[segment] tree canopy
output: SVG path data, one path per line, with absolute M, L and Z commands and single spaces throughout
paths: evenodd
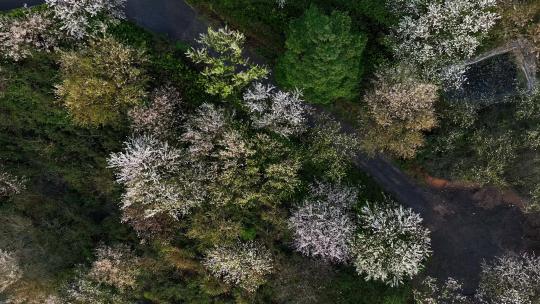
M 367 42 L 366 35 L 355 33 L 352 29 L 350 17 L 344 13 L 335 11 L 329 16 L 325 14 L 315 6 L 311 6 L 302 17 L 292 22 L 287 33 L 286 50 L 276 66 L 276 77 L 279 84 L 284 87 L 291 89 L 298 88 L 302 90 L 308 102 L 325 104 L 340 99 L 353 100 L 358 94 L 358 87 L 362 73 L 361 62 L 363 52 Z

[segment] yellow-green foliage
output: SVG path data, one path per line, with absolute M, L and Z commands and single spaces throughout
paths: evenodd
M 89 42 L 89 46 L 80 50 L 62 53 L 60 58 L 60 62 L 62 82 L 56 87 L 56 92 L 70 112 L 76 124 L 87 126 L 95 126 L 115 124 L 129 108 L 140 103 L 145 96 L 145 86 L 147 77 L 141 66 L 145 61 L 143 52 L 123 45 L 110 36 Z
M 208 34 L 201 34 L 201 38 L 198 41 L 203 47 L 199 49 L 191 49 L 185 54 L 197 64 L 205 64 L 202 74 L 205 78 L 206 92 L 213 95 L 217 95 L 224 98 L 229 96 L 239 89 L 258 79 L 264 79 L 268 73 L 267 69 L 258 65 L 249 63 L 242 53 L 242 48 L 245 41 L 245 36 L 241 33 L 237 31 L 231 30 L 225 27 L 216 31 L 208 27 Z
M 424 145 L 424 138 L 423 131 L 428 131 L 435 127 L 437 122 L 434 105 L 438 97 L 438 86 L 416 79 L 413 69 L 403 66 L 399 66 L 392 68 L 388 68 L 378 73 L 374 88 L 365 98 L 368 109 L 368 125 L 364 128 L 365 136 L 363 143 L 364 149 L 371 153 L 380 152 L 387 152 L 397 157 L 406 158 L 414 157 L 418 148 Z

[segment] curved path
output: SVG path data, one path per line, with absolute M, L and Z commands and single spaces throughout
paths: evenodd
M 450 276 L 463 281 L 466 293 L 472 293 L 477 283 L 481 262 L 490 259 L 507 251 L 540 250 L 540 243 L 532 241 L 539 239 L 540 223 L 528 221 L 523 213 L 498 191 L 491 189 L 452 189 L 442 190 L 419 185 L 384 158 L 368 158 L 359 154 L 355 162 L 359 168 L 373 177 L 386 191 L 390 193 L 402 204 L 411 208 L 422 215 L 426 224 L 432 232 L 432 244 L 434 253 L 427 266 L 427 274 L 443 279 Z M 127 0 L 127 18 L 152 31 L 167 35 L 170 39 L 193 44 L 199 34 L 206 31 L 208 22 L 198 16 L 196 12 L 182 0 Z M 25 2 L 37 3 L 41 0 L 1 0 L 0 10 L 14 8 Z

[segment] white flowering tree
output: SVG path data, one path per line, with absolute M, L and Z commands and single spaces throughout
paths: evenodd
M 507 254 L 497 258 L 491 263 L 484 263 L 482 266 L 481 278 L 476 297 L 480 304 L 529 304 L 540 303 L 540 258 L 530 254 L 524 254 L 520 255 L 512 254 Z
M 105 288 L 103 285 L 93 280 L 87 275 L 84 273 L 80 272 L 75 279 L 66 286 L 63 291 L 62 300 L 58 304 L 70 303 L 77 304 L 86 304 L 105 303 L 118 304 L 131 303 L 134 301 L 129 301 L 126 297 L 110 289 Z M 58 303 L 52 302 L 52 304 L 56 304 Z
M 138 226 L 137 222 L 144 222 L 149 219 L 165 216 L 175 220 L 182 216 L 189 214 L 192 208 L 199 206 L 205 198 L 205 168 L 200 164 L 191 162 L 184 157 L 186 152 L 169 146 L 166 142 L 160 141 L 150 136 L 144 135 L 130 139 L 126 144 L 124 152 L 112 154 L 108 161 L 110 167 L 117 170 L 117 182 L 125 186 L 125 192 L 122 197 L 121 207 L 124 211 L 124 220 Z
M 358 191 L 354 188 L 343 186 L 327 184 L 319 182 L 311 186 L 309 195 L 293 213 L 289 220 L 289 226 L 294 234 L 294 238 L 293 245 L 296 250 L 307 256 L 318 257 L 330 262 L 341 263 L 347 262 L 350 258 L 351 252 L 350 246 L 353 239 L 356 228 L 356 224 L 351 216 L 350 209 L 357 202 Z
M 129 111 L 129 116 L 132 122 L 131 126 L 135 133 L 142 134 L 150 134 L 161 139 L 166 139 L 173 135 L 176 127 L 179 125 L 182 115 L 179 111 L 182 101 L 180 94 L 177 89 L 169 85 L 167 85 L 154 91 L 151 97 L 151 103 L 148 105 L 141 105 L 136 107 Z
M 297 90 L 293 92 L 285 92 L 278 90 L 271 85 L 264 85 L 260 83 L 256 83 L 253 87 L 246 91 L 243 98 L 255 128 L 264 128 L 281 135 L 285 137 L 302 133 L 306 129 L 307 115 L 307 108 L 302 99 L 301 92 Z
M 205 66 L 202 74 L 206 79 L 205 84 L 207 93 L 220 96 L 224 98 L 231 95 L 237 90 L 242 88 L 254 80 L 266 78 L 268 72 L 267 68 L 251 63 L 242 54 L 242 48 L 245 42 L 245 36 L 241 33 L 237 31 L 231 30 L 226 27 L 215 30 L 208 28 L 207 34 L 201 34 L 200 39 L 196 41 L 202 46 L 197 49 L 192 48 L 186 54 L 192 61 Z
M 74 39 L 81 39 L 85 38 L 95 30 L 106 25 L 101 22 L 94 22 L 95 17 L 100 16 L 105 16 L 109 18 L 124 18 L 123 8 L 127 0 L 45 0 L 47 6 L 51 9 L 56 20 L 58 20 L 61 30 Z
M 417 274 L 422 268 L 422 262 L 431 254 L 429 230 L 422 226 L 422 217 L 410 209 L 406 209 L 390 200 L 385 206 L 373 205 L 364 206 L 359 217 L 361 229 L 356 236 L 353 247 L 353 261 L 359 275 L 363 275 L 369 280 L 380 280 L 392 286 L 399 286 L 406 278 L 410 278 Z
M 57 49 L 61 37 L 55 29 L 55 22 L 48 16 L 46 12 L 36 11 L 32 11 L 29 9 L 24 9 L 22 16 L 15 17 L 11 16 L 0 16 L 0 53 L 2 57 L 16 61 L 24 59 L 31 56 L 33 52 L 37 50 L 49 52 Z
M 220 137 L 224 134 L 229 125 L 227 117 L 224 110 L 218 108 L 212 104 L 203 103 L 196 111 L 186 122 L 184 126 L 184 132 L 182 136 L 182 140 L 189 145 L 189 153 L 196 157 L 203 157 L 210 156 L 216 147 L 216 143 Z
M 471 300 L 462 294 L 462 284 L 453 278 L 448 278 L 442 285 L 433 277 L 427 277 L 422 282 L 419 288 L 413 291 L 415 304 L 472 304 Z
M 203 264 L 213 276 L 222 280 L 227 284 L 240 287 L 249 292 L 255 292 L 259 286 L 266 282 L 265 277 L 273 272 L 273 260 L 270 252 L 259 244 L 255 242 L 239 243 L 231 246 L 220 246 L 208 251 L 204 260 Z
M 25 189 L 25 179 L 14 176 L 4 171 L 4 170 L 0 165 L 0 198 L 18 194 Z
M 480 45 L 482 40 L 494 25 L 499 17 L 494 11 L 496 0 L 437 0 L 433 1 L 427 0 L 392 0 L 388 2 L 388 7 L 402 17 L 395 27 L 393 37 L 395 54 L 404 61 L 415 64 L 420 70 L 424 76 L 431 80 L 444 83 L 448 87 L 460 87 L 465 79 L 466 66 L 461 63 L 465 60 L 472 58 Z
M 105 16 L 109 20 L 115 20 L 119 18 L 124 18 L 123 9 L 126 0 L 45 0 L 48 10 L 41 10 L 25 9 L 20 16 L 0 16 L 0 53 L 2 57 L 17 61 L 30 57 L 34 51 L 44 51 L 49 52 L 58 50 L 61 41 L 66 38 L 83 39 L 97 31 L 104 32 L 107 23 L 97 16 Z
M 181 137 L 182 141 L 188 144 L 188 150 L 192 158 L 206 162 L 209 168 L 218 166 L 223 169 L 228 169 L 237 167 L 241 165 L 249 155 L 253 153 L 239 131 L 232 126 L 232 120 L 223 109 L 218 108 L 212 104 L 205 103 L 199 107 L 193 115 L 189 117 L 183 127 L 184 131 Z
M 114 246 L 100 246 L 95 250 L 96 259 L 93 263 L 88 275 L 93 281 L 115 287 L 120 290 L 133 289 L 136 285 L 137 276 L 140 274 L 139 265 L 139 260 L 128 246 L 124 245 L 118 245 Z
M 0 294 L 4 292 L 8 288 L 21 279 L 22 275 L 22 271 L 20 267 L 17 259 L 13 253 L 5 251 L 0 248 Z

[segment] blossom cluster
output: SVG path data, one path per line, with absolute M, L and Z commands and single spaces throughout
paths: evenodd
M 448 278 L 443 284 L 439 284 L 435 278 L 429 276 L 422 281 L 419 289 L 413 291 L 415 304 L 420 304 L 472 304 L 469 298 L 463 295 L 462 290 L 462 284 L 453 278 Z
M 351 207 L 356 203 L 358 192 L 356 189 L 349 187 L 332 185 L 319 182 L 311 186 L 310 194 L 303 202 L 293 213 L 289 220 L 289 226 L 294 234 L 294 241 L 293 245 L 296 250 L 305 255 L 322 258 L 324 260 L 337 263 L 347 262 L 350 258 L 350 245 L 356 229 L 356 224 L 350 213 Z
M 401 124 L 407 129 L 414 130 L 428 130 L 434 127 L 436 123 L 434 104 L 438 97 L 437 93 L 438 89 L 436 85 L 417 80 L 412 69 L 406 66 L 399 66 L 385 69 L 377 74 L 377 79 L 374 90 L 369 94 L 365 98 L 372 116 L 377 124 L 385 127 L 396 123 Z
M 160 141 L 151 136 L 143 135 L 131 139 L 127 142 L 125 152 L 112 154 L 108 161 L 110 167 L 118 170 L 117 177 L 117 182 L 125 185 L 126 191 L 122 198 L 122 209 L 134 207 L 144 209 L 145 217 L 152 217 L 162 213 L 174 218 L 188 214 L 192 208 L 200 205 L 204 198 L 204 191 L 198 191 L 204 188 L 203 172 L 204 168 L 190 163 L 183 157 L 185 151 L 171 147 L 165 142 Z
M 258 287 L 265 282 L 265 276 L 273 272 L 273 260 L 270 252 L 261 245 L 255 242 L 241 243 L 239 242 L 232 246 L 219 246 L 207 252 L 203 265 L 216 277 L 231 285 L 238 286 L 249 292 L 255 292 Z
M 6 172 L 0 167 L 0 197 L 10 196 L 15 194 L 19 194 L 25 187 L 25 179 L 14 176 Z
M 138 264 L 138 259 L 130 249 L 125 245 L 117 245 L 112 247 L 108 246 L 101 246 L 96 249 L 96 259 L 93 263 L 91 268 L 88 274 L 91 279 L 101 284 L 106 284 L 117 288 L 123 290 L 135 287 L 138 273 L 139 275 Z
M 96 21 L 98 16 L 107 16 L 109 21 L 119 18 L 124 18 L 123 9 L 126 0 L 46 0 L 47 10 L 33 10 L 25 8 L 21 16 L 0 16 L 0 52 L 3 57 L 16 61 L 27 58 L 35 51 L 58 51 L 62 39 L 69 38 L 82 39 L 96 32 L 103 32 L 107 25 L 101 21 Z
M 20 267 L 17 259 L 13 253 L 5 251 L 0 248 L 0 294 L 4 292 L 8 288 L 21 279 L 22 275 L 22 271 Z
M 174 126 L 178 125 L 179 121 L 182 117 L 181 113 L 179 113 L 179 109 L 182 103 L 182 99 L 178 90 L 171 86 L 165 86 L 158 89 L 151 95 L 151 105 L 146 105 L 138 106 L 128 112 L 132 123 L 131 125 L 135 133 L 142 134 L 150 134 L 161 139 L 166 139 L 173 134 L 171 134 Z
M 23 16 L 15 18 L 13 17 L 0 16 L 0 52 L 3 57 L 16 61 L 19 61 L 30 56 L 34 50 L 49 51 L 53 51 L 57 49 L 59 44 L 59 36 L 58 32 L 54 30 L 55 21 L 48 16 L 46 12 L 32 12 L 28 9 L 25 9 Z
M 390 202 L 389 206 L 368 206 L 363 207 L 360 215 L 361 229 L 355 238 L 353 247 L 354 259 L 354 264 L 358 273 L 364 275 L 369 280 L 381 280 L 392 286 L 397 286 L 403 283 L 405 278 L 411 278 L 419 272 L 423 261 L 431 254 L 429 230 L 422 226 L 422 217 L 410 209 L 406 209 L 401 206 L 397 207 L 394 202 Z
M 425 76 L 429 79 L 441 82 L 448 87 L 460 87 L 465 78 L 466 67 L 459 62 L 469 59 L 474 55 L 483 38 L 494 25 L 499 17 L 493 10 L 496 5 L 496 0 L 468 0 L 438 1 L 417 0 L 411 1 L 395 0 L 389 2 L 389 7 L 402 16 L 394 31 L 393 39 L 395 40 L 394 51 L 403 61 L 411 62 L 418 66 Z
M 256 128 L 265 128 L 283 136 L 297 135 L 305 130 L 307 117 L 307 109 L 301 97 L 301 92 L 297 90 L 291 93 L 277 90 L 271 85 L 264 85 L 260 83 L 256 83 L 252 88 L 246 91 L 243 97 L 246 106 L 251 116 L 251 120 Z
M 507 254 L 497 258 L 493 263 L 484 263 L 482 266 L 481 278 L 476 297 L 480 304 L 486 304 L 499 303 L 504 304 L 531 304 L 540 302 L 540 258 L 530 254 L 524 254 L 520 255 L 512 254 Z
M 55 19 L 60 20 L 60 29 L 70 37 L 77 39 L 82 39 L 88 36 L 92 28 L 92 18 L 101 15 L 113 18 L 123 19 L 124 17 L 123 8 L 127 0 L 46 0 L 47 6 L 52 9 Z M 99 22 L 99 26 L 104 26 L 105 24 Z

